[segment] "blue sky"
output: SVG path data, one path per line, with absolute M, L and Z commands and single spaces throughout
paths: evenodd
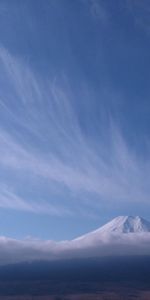
M 150 142 L 149 138 L 150 126 L 150 90 L 149 86 L 150 70 L 150 18 L 149 14 L 150 8 L 149 0 L 138 1 L 118 0 L 114 1 L 90 0 L 25 0 L 0 0 L 0 229 L 2 235 L 20 238 L 31 236 L 58 240 L 69 239 L 94 229 L 117 215 L 140 215 L 149 219 L 150 199 Z

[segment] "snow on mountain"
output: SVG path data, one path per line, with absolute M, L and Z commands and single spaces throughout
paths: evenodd
M 100 239 L 105 236 L 107 236 L 111 234 L 123 234 L 136 233 L 134 234 L 141 233 L 149 233 L 150 231 L 150 222 L 146 220 L 141 217 L 137 216 L 120 216 L 115 218 L 101 227 L 96 230 L 86 234 L 82 236 L 75 239 L 75 241 L 84 240 L 90 240 L 92 241 L 96 239 Z
M 150 222 L 138 216 L 119 216 L 106 224 L 99 229 L 101 231 L 109 232 L 128 233 L 135 233 L 146 232 L 150 232 Z

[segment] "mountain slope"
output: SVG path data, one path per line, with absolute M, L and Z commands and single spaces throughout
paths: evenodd
M 96 238 L 100 238 L 105 235 L 114 234 L 112 233 L 119 234 L 123 234 L 136 233 L 134 234 L 141 233 L 149 233 L 150 231 L 150 222 L 141 217 L 137 216 L 120 216 L 115 218 L 101 227 L 96 230 L 86 234 L 74 240 L 80 240 L 91 239 L 91 241 Z
M 127 233 L 135 233 L 150 232 L 150 222 L 138 216 L 119 216 L 106 224 L 99 229 L 102 231 L 110 232 Z

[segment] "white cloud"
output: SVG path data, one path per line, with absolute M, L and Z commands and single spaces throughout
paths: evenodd
M 71 258 L 79 258 L 108 256 L 127 255 L 150 255 L 150 233 L 143 233 L 117 234 L 112 234 L 102 235 L 96 240 L 82 242 L 79 240 L 56 242 L 48 240 L 46 241 L 34 239 L 30 239 L 18 240 L 13 239 L 0 236 L 0 265 L 11 263 L 21 262 L 25 261 L 44 260 L 66 259 Z
M 141 1 L 139 0 L 135 0 L 129 1 L 131 0 L 126 0 L 125 2 L 127 6 L 128 11 L 131 15 L 133 19 L 135 26 L 142 29 L 143 30 L 147 33 L 150 34 L 150 2 L 146 0 Z
M 54 215 L 58 216 L 63 215 L 72 215 L 72 212 L 69 211 L 69 209 L 66 209 L 60 205 L 52 205 L 51 203 L 43 202 L 43 200 L 40 204 L 38 201 L 33 201 L 30 199 L 26 200 L 17 195 L 14 191 L 9 188 L 11 187 L 9 187 L 4 184 L 0 184 L 0 207 L 2 208 L 6 208 L 24 211 L 29 212 L 44 214 Z
M 85 4 L 84 5 L 88 6 L 91 16 L 95 19 L 99 20 L 101 23 L 101 24 L 105 26 L 106 25 L 109 23 L 109 14 L 107 9 L 105 8 L 104 3 L 102 0 L 83 0 L 81 1 Z
M 80 105 L 81 98 L 75 104 L 71 91 L 62 84 L 58 85 L 56 80 L 52 81 L 47 80 L 43 81 L 22 62 L 18 60 L 8 53 L 4 48 L 0 48 L 0 64 L 1 70 L 0 77 L 0 81 L 5 80 L 5 84 L 0 91 L 0 96 L 1 116 L 7 118 L 7 122 L 1 120 L 0 125 L 0 165 L 8 171 L 10 170 L 22 177 L 25 173 L 45 180 L 46 185 L 57 185 L 57 190 L 62 191 L 61 187 L 64 187 L 73 194 L 75 193 L 80 202 L 84 201 L 88 195 L 94 207 L 94 201 L 92 195 L 97 195 L 102 202 L 106 201 L 119 203 L 131 201 L 135 203 L 141 201 L 149 203 L 149 198 L 150 162 L 149 157 L 141 158 L 137 156 L 134 150 L 129 147 L 119 129 L 112 120 L 108 120 L 107 129 L 100 118 L 98 131 L 94 123 L 91 122 L 86 125 L 96 131 L 97 140 L 93 143 L 91 137 L 86 134 L 80 124 L 79 116 L 77 107 Z M 66 213 L 67 211 L 60 199 L 60 205 L 55 209 L 49 202 L 39 203 L 20 199 L 20 208 L 41 212 L 51 211 L 55 213 L 60 209 L 60 214 Z M 15 207 L 17 199 L 17 192 L 13 191 L 12 201 L 6 200 L 6 207 Z M 87 113 L 87 109 L 85 104 L 83 119 Z

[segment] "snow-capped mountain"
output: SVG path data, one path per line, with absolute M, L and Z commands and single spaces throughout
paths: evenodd
M 146 232 L 150 232 L 150 222 L 138 216 L 120 216 L 116 218 L 106 224 L 99 229 L 101 231 L 109 232 L 128 233 L 135 233 Z
M 150 231 L 150 222 L 141 217 L 137 216 L 120 216 L 115 218 L 101 227 L 94 231 L 93 231 L 75 239 L 76 241 L 79 240 L 93 240 L 98 239 L 105 235 L 117 234 L 121 235 L 120 234 L 136 233 L 134 234 L 141 233 L 149 233 Z

